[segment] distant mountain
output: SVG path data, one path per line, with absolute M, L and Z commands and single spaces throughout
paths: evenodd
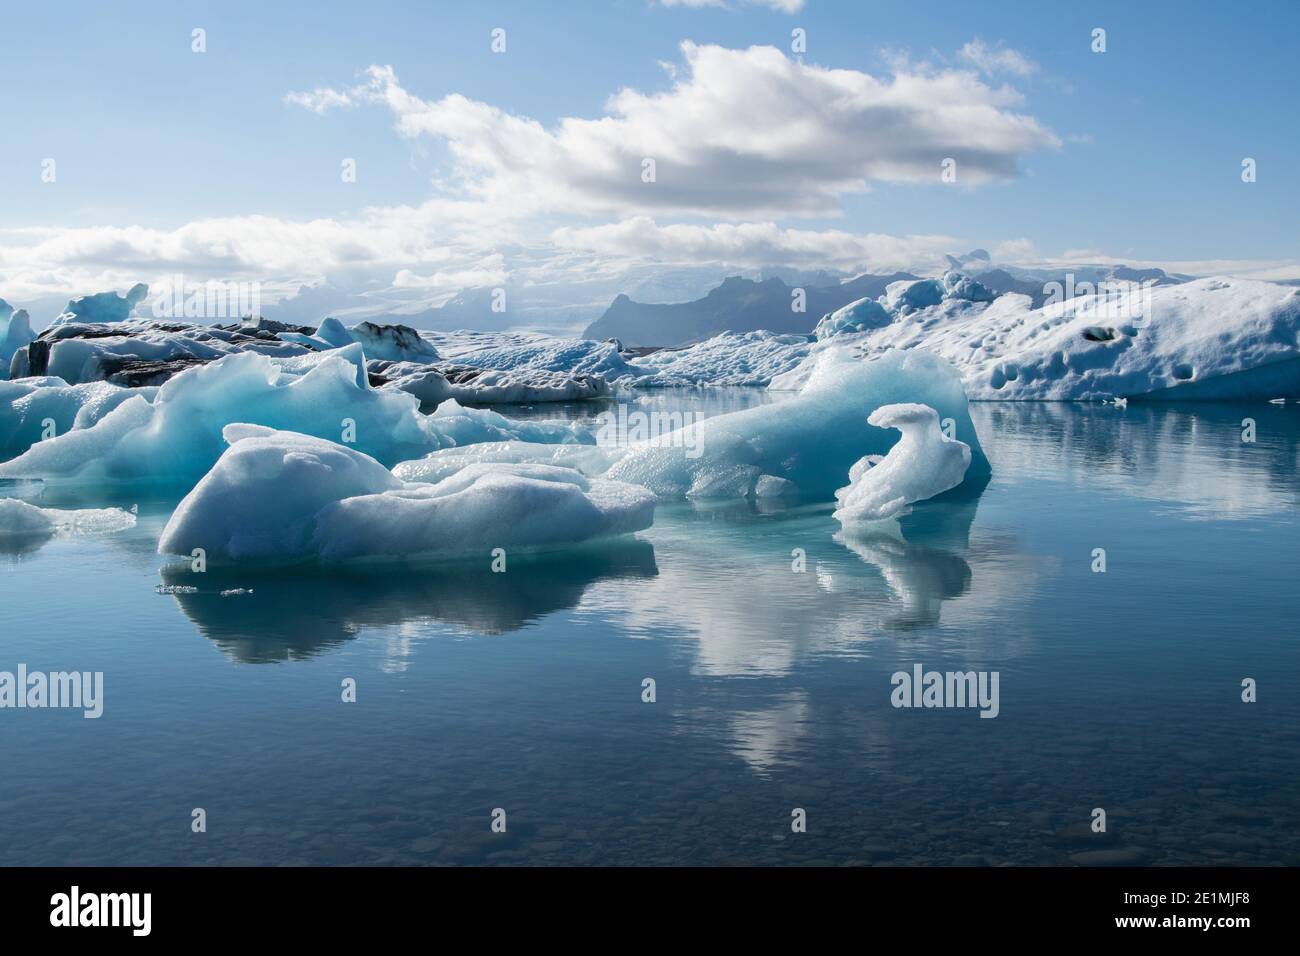
M 792 286 L 776 276 L 759 281 L 731 276 L 701 299 L 675 304 L 651 304 L 635 302 L 625 294 L 618 295 L 600 319 L 588 326 L 583 336 L 590 339 L 618 338 L 625 346 L 679 346 L 702 340 L 724 331 L 747 332 L 761 329 L 779 333 L 811 333 L 820 317 L 860 298 L 880 296 L 890 282 L 918 278 L 902 272 L 889 275 L 862 275 L 848 281 L 817 286 L 805 286 L 805 311 L 792 311 Z

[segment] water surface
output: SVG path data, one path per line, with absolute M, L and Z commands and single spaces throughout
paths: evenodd
M 101 538 L 55 538 L 0 553 L 0 670 L 103 670 L 106 708 L 98 721 L 67 711 L 0 710 L 0 864 L 758 863 L 1057 864 L 1072 862 L 1300 864 L 1300 668 L 1293 608 L 1300 554 L 1300 408 L 1268 406 L 1115 407 L 986 403 L 971 410 L 995 474 L 981 496 L 933 503 L 870 535 L 842 535 L 827 503 L 760 509 L 748 503 L 662 505 L 646 534 L 549 558 L 514 559 L 503 576 L 481 565 L 192 574 L 165 564 L 153 549 L 172 502 L 142 502 L 135 530 Z M 890 676 L 917 663 L 936 670 L 998 670 L 1001 713 L 991 720 L 964 709 L 893 709 Z M 653 407 L 726 411 L 770 398 L 758 390 L 660 392 Z M 1240 701 L 1244 677 L 1258 681 L 1258 704 Z M 190 832 L 193 808 L 207 810 L 207 833 Z M 1089 831 L 1090 812 L 1106 809 L 1107 833 Z M 197 594 L 157 594 L 166 583 L 195 584 Z M 791 833 L 792 809 L 806 810 L 808 833 Z M 1242 418 L 1257 420 L 1258 441 L 1242 443 Z M 357 703 L 341 702 L 341 681 L 357 680 Z M 507 833 L 490 832 L 492 810 L 506 810 Z M 1091 571 L 1095 548 L 1106 549 L 1107 573 Z M 657 701 L 642 703 L 644 678 L 654 678 Z

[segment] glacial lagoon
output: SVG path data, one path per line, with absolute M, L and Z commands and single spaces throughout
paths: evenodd
M 102 717 L 55 709 L 0 711 L 0 864 L 194 864 L 1291 864 L 1300 862 L 1300 663 L 1292 621 L 1300 546 L 1300 407 L 1286 405 L 974 403 L 970 412 L 994 474 L 982 492 L 924 502 L 892 527 L 850 534 L 831 518 L 833 502 L 662 502 L 647 532 L 549 555 L 512 557 L 507 573 L 492 573 L 491 560 L 335 568 L 188 570 L 154 551 L 175 502 L 46 489 L 42 506 L 139 506 L 136 526 L 118 533 L 6 542 L 0 555 L 1 669 L 103 672 Z M 893 707 L 891 674 L 931 669 L 999 673 L 998 716 L 982 720 L 975 709 Z M 649 392 L 646 407 L 713 414 L 775 399 L 757 388 Z M 600 404 L 499 409 L 514 417 L 595 416 Z M 1106 833 L 1090 827 L 1094 809 L 1106 809 Z M 1241 440 L 1244 418 L 1256 420 L 1255 442 Z M 792 832 L 793 811 L 805 811 L 807 832 Z M 1245 678 L 1256 683 L 1257 702 L 1242 702 Z M 506 833 L 490 828 L 496 809 L 506 811 Z M 203 808 L 207 832 L 192 831 L 194 809 Z M 341 700 L 346 679 L 355 680 L 356 702 Z

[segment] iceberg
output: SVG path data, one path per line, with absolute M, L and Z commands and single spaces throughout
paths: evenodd
M 845 349 L 823 349 L 798 395 L 781 402 L 709 418 L 690 427 L 696 429 L 690 440 L 674 441 L 673 433 L 629 446 L 607 473 L 607 477 L 644 486 L 665 497 L 749 497 L 794 491 L 808 500 L 831 499 L 853 464 L 867 454 L 884 454 L 896 442 L 891 430 L 868 421 L 869 414 L 880 407 L 901 402 L 922 402 L 953 421 L 956 436 L 970 446 L 971 466 L 966 478 L 974 483 L 988 478 L 991 469 L 976 436 L 960 379 L 945 361 L 920 350 L 886 352 L 871 361 L 860 361 Z
M 14 355 L 18 350 L 28 345 L 35 337 L 30 324 L 28 312 L 21 309 L 16 311 L 4 300 L 0 298 L 0 380 L 8 379 L 10 365 Z
M 859 460 L 849 472 L 850 485 L 835 492 L 839 504 L 833 516 L 844 525 L 885 520 L 904 514 L 913 503 L 931 498 L 960 485 L 971 462 L 971 448 L 963 442 L 946 438 L 942 432 L 938 412 L 925 404 L 905 403 L 882 406 L 873 411 L 868 420 L 874 427 L 899 429 L 902 436 L 883 458 L 868 455 Z
M 145 300 L 148 294 L 148 286 L 143 283 L 137 283 L 131 287 L 123 297 L 114 291 L 97 293 L 70 300 L 63 312 L 51 324 L 55 326 L 73 323 L 114 323 L 126 320 L 136 305 Z
M 765 386 L 776 376 L 788 372 L 798 366 L 810 351 L 813 339 L 806 335 L 754 331 L 742 333 L 726 332 L 686 348 L 678 349 L 663 349 L 637 359 L 631 364 L 629 372 L 619 377 L 617 383 L 643 388 L 702 386 Z
M 212 362 L 236 352 L 252 352 L 285 358 L 308 353 L 307 346 L 283 341 L 266 330 L 246 330 L 125 318 L 111 324 L 95 324 L 67 321 L 53 325 L 24 347 L 17 350 L 11 361 L 10 377 L 54 376 L 71 385 L 103 380 L 126 386 L 157 385 L 191 367 Z
M 652 523 L 655 498 L 649 491 L 619 482 L 588 478 L 570 468 L 531 464 L 473 464 L 436 483 L 404 482 L 368 455 L 319 438 L 252 425 L 232 424 L 223 430 L 229 448 L 176 509 L 159 539 L 159 553 L 189 555 L 198 547 L 217 562 L 340 561 L 481 553 L 486 562 L 495 548 L 546 549 L 643 530 Z
M 397 389 L 415 395 L 423 405 L 430 406 L 449 400 L 471 404 L 518 404 L 548 402 L 582 401 L 610 396 L 612 388 L 602 376 L 582 373 L 558 372 L 539 369 L 524 369 L 511 372 L 481 369 L 469 366 L 431 366 L 410 362 L 369 361 L 366 366 L 372 385 Z
M 34 444 L 15 459 L 0 465 L 0 476 L 142 485 L 161 490 L 188 489 L 207 472 L 224 451 L 222 428 L 236 422 L 253 423 L 338 440 L 389 465 L 440 449 L 481 441 L 520 440 L 549 443 L 595 443 L 590 433 L 582 424 L 539 421 L 513 421 L 488 410 L 465 409 L 453 402 L 444 403 L 433 415 L 421 415 L 417 398 L 397 390 L 370 388 L 360 345 L 345 348 L 282 361 L 246 351 L 177 374 L 150 396 L 134 389 L 113 408 L 86 427 L 76 427 Z
M 59 532 L 70 534 L 105 534 L 123 531 L 136 526 L 136 517 L 133 513 L 117 508 L 91 509 L 58 509 L 42 508 L 16 498 L 0 498 L 0 537 L 47 537 Z
M 54 523 L 43 509 L 15 498 L 0 499 L 0 536 L 14 537 L 48 535 L 53 533 Z
M 971 400 L 1102 401 L 1117 398 L 1154 401 L 1195 400 L 1259 400 L 1300 397 L 1300 289 L 1258 280 L 1209 278 L 1167 285 L 1124 283 L 1033 309 L 1030 296 L 1009 292 L 989 302 L 962 277 L 951 274 L 942 284 L 946 295 L 936 305 L 916 306 L 917 296 L 891 285 L 884 304 L 896 317 L 890 324 L 864 331 L 845 330 L 816 343 L 796 367 L 774 376 L 769 388 L 797 389 L 812 371 L 819 350 L 846 347 L 865 358 L 895 349 L 923 348 L 947 360 L 959 372 Z
M 57 435 L 75 429 L 88 428 L 130 398 L 138 396 L 151 400 L 157 392 L 156 388 L 129 389 L 103 382 L 97 382 L 80 385 L 68 385 L 60 379 L 46 378 L 0 382 L 0 461 L 20 454 L 52 432 Z

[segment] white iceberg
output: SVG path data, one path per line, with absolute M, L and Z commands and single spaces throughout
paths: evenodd
M 922 348 L 946 359 L 960 373 L 970 400 L 1027 400 L 1100 401 L 1121 397 L 1139 400 L 1256 400 L 1300 396 L 1300 289 L 1263 281 L 1217 278 L 1150 287 L 1129 282 L 1034 309 L 1028 296 L 1010 292 L 987 303 L 958 276 L 949 275 L 942 300 L 926 307 L 915 304 L 932 299 L 891 285 L 884 306 L 896 315 L 891 324 L 861 332 L 844 331 L 816 344 L 798 367 L 773 377 L 772 389 L 795 389 L 811 374 L 819 350 L 844 347 L 865 358 L 895 349 Z
M 649 491 L 622 483 L 586 477 L 571 469 L 539 465 L 470 465 L 438 483 L 404 483 L 371 457 L 320 438 L 236 423 L 223 430 L 230 447 L 176 509 L 159 539 L 159 552 L 189 556 L 196 547 L 218 562 L 334 561 L 476 554 L 490 561 L 492 548 L 546 549 L 643 530 L 652 523 L 655 498 Z
M 883 458 L 867 456 L 859 460 L 849 472 L 850 485 L 835 492 L 839 504 L 833 516 L 844 525 L 889 519 L 905 513 L 911 504 L 931 498 L 960 485 L 971 462 L 971 448 L 963 442 L 946 438 L 942 432 L 938 412 L 925 404 L 903 403 L 883 406 L 872 412 L 868 421 L 875 427 L 899 429 L 902 436 Z
M 149 287 L 143 283 L 137 283 L 123 296 L 114 291 L 109 291 L 83 296 L 69 301 L 63 313 L 52 321 L 53 326 L 75 323 L 114 323 L 127 320 L 135 306 L 146 299 Z
M 58 509 L 42 508 L 14 498 L 0 498 L 0 537 L 46 537 L 57 533 L 89 535 L 115 533 L 135 527 L 136 517 L 133 513 L 117 508 L 91 509 Z
M 634 360 L 626 374 L 619 378 L 618 383 L 644 388 L 694 386 L 760 386 L 768 384 L 773 377 L 793 369 L 809 354 L 813 339 L 807 335 L 781 334 L 764 331 L 741 333 L 725 332 L 687 348 L 660 350 Z
M 631 445 L 607 473 L 607 477 L 642 485 L 665 497 L 744 497 L 796 491 L 809 500 L 830 499 L 853 464 L 867 454 L 884 454 L 896 441 L 891 431 L 868 422 L 869 413 L 882 406 L 903 402 L 923 402 L 953 421 L 954 435 L 969 444 L 972 457 L 969 477 L 974 482 L 988 477 L 990 467 L 979 445 L 960 380 L 947 363 L 922 351 L 892 351 L 864 363 L 844 349 L 824 349 L 798 395 L 788 400 L 709 418 L 693 426 L 695 433 L 676 442 L 673 434 Z

